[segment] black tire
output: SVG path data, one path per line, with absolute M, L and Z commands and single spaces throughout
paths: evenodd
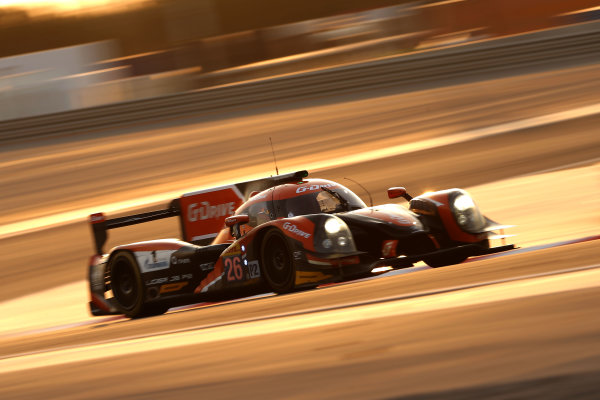
M 154 316 L 158 315 L 162 315 L 168 311 L 170 307 L 163 304 L 157 303 L 159 304 L 144 304 L 141 311 L 137 316 L 131 318 L 141 318 Z
M 128 317 L 133 318 L 137 318 L 163 314 L 168 310 L 168 307 L 158 304 L 153 304 L 149 305 L 144 303 L 144 289 L 139 268 L 134 256 L 128 252 L 120 252 L 110 261 L 111 281 L 111 288 L 119 311 Z
M 437 268 L 461 263 L 469 257 L 467 255 L 459 254 L 455 254 L 453 255 L 440 256 L 428 257 L 423 260 L 429 267 Z
M 274 292 L 279 294 L 288 293 L 294 290 L 295 286 L 295 269 L 290 249 L 286 238 L 279 230 L 273 229 L 266 233 L 262 241 L 261 249 L 262 273 L 268 285 Z

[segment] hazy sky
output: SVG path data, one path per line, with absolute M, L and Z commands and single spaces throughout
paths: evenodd
M 116 9 L 126 7 L 129 5 L 152 1 L 150 0 L 0 0 L 0 8 L 7 7 L 17 7 L 24 8 L 33 13 L 41 12 L 50 10 L 54 12 L 73 12 L 89 10 L 100 7 L 104 8 L 108 7 Z

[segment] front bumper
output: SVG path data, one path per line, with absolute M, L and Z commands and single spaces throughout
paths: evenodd
M 468 244 L 417 255 L 403 257 L 382 259 L 375 262 L 370 266 L 373 268 L 388 266 L 396 269 L 412 267 L 414 263 L 415 263 L 429 257 L 438 257 L 460 255 L 468 257 L 492 254 L 512 250 L 517 247 L 513 244 L 489 248 L 476 244 Z

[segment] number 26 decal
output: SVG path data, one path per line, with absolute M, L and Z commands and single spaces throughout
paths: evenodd
M 242 267 L 241 257 L 239 256 L 230 257 L 224 258 L 225 273 L 228 281 L 236 281 L 243 280 L 244 275 Z

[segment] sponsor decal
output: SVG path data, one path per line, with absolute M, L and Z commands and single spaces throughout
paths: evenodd
M 410 225 L 416 225 L 417 221 L 412 219 L 408 216 L 391 215 L 390 217 L 392 221 L 396 224 L 405 226 Z
M 176 275 L 146 280 L 145 285 L 147 286 L 158 285 L 168 283 L 176 283 L 184 281 L 189 281 L 193 278 L 193 274 L 189 273 L 189 274 Z M 187 282 L 185 283 L 187 286 Z M 184 284 L 182 287 L 185 286 Z
M 296 235 L 306 238 L 310 238 L 311 234 L 308 233 L 301 230 L 295 225 L 288 222 L 283 223 L 283 229 L 284 229 Z
M 188 258 L 184 258 L 178 259 L 174 254 L 171 258 L 171 265 L 178 265 L 187 264 L 191 263 L 191 260 Z
M 327 188 L 338 186 L 337 184 L 333 183 L 327 183 L 329 184 L 319 185 L 301 186 L 296 189 L 296 194 L 307 192 L 319 190 L 324 187 Z
M 227 277 L 227 281 L 239 281 L 244 280 L 244 272 L 242 266 L 242 258 L 238 255 L 230 257 L 223 257 L 224 268 L 225 272 L 225 276 Z
M 224 228 L 224 222 L 226 217 L 233 215 L 236 209 L 244 202 L 245 198 L 235 185 L 227 186 L 183 195 L 180 199 L 180 205 L 182 212 L 185 237 L 185 241 L 194 241 L 199 240 L 206 241 L 216 236 L 217 232 Z
M 397 256 L 396 251 L 398 240 L 385 240 L 382 245 L 382 253 L 383 257 L 395 257 Z
M 176 250 L 155 250 L 153 251 L 136 251 L 135 255 L 140 267 L 142 273 L 151 272 L 168 269 L 170 265 L 170 259 L 172 254 Z
M 306 283 L 317 283 L 329 279 L 333 277 L 333 275 L 327 274 L 320 272 L 308 272 L 296 271 L 296 279 L 295 283 L 299 285 Z
M 250 261 L 248 264 L 249 278 L 252 279 L 261 277 L 259 263 L 256 259 L 255 261 Z
M 210 262 L 211 263 L 206 263 L 200 264 L 200 269 L 203 271 L 210 271 L 214 269 L 214 263 Z
M 293 258 L 296 260 L 301 260 L 303 257 L 303 252 L 301 251 L 294 251 L 293 254 Z
M 156 278 L 151 280 L 147 280 L 145 284 L 147 285 L 145 286 L 149 286 L 162 284 L 168 282 L 169 278 L 167 277 L 164 277 L 160 278 Z
M 236 202 L 229 202 L 221 204 L 212 205 L 207 201 L 203 201 L 200 203 L 191 203 L 188 207 L 188 220 L 191 222 L 195 222 L 201 220 L 216 219 L 228 216 L 233 214 L 235 210 L 236 206 Z
M 181 289 L 189 284 L 189 282 L 184 282 L 172 283 L 166 284 L 161 286 L 159 291 L 161 294 L 166 293 L 177 291 Z

